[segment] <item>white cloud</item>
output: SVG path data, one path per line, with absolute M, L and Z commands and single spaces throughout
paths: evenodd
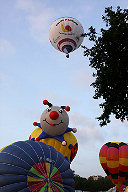
M 73 75 L 72 73 L 71 80 L 73 83 L 74 87 L 76 87 L 78 89 L 89 88 L 91 83 L 93 82 L 92 75 L 92 74 L 88 72 L 88 71 L 84 69 L 81 69 L 75 72 L 74 73 Z
M 78 113 L 72 113 L 70 116 L 70 120 L 73 126 L 77 128 L 77 132 L 78 131 L 76 136 L 78 139 L 79 143 L 85 146 L 92 145 L 90 146 L 94 146 L 95 142 L 97 141 L 101 142 L 104 141 L 104 136 L 102 132 L 101 132 L 99 128 L 93 120 L 86 117 L 87 116 L 80 113 L 76 112 Z
M 41 3 L 33 0 L 18 0 L 17 3 L 17 8 L 25 12 L 26 13 L 25 16 L 26 21 L 28 22 L 31 33 L 33 36 L 37 41 L 42 43 L 43 42 L 48 41 L 49 28 L 51 23 L 50 22 L 53 17 L 54 13 L 52 8 L 48 8 Z
M 127 142 L 127 136 L 126 138 L 127 132 L 128 122 L 126 121 L 122 122 L 118 119 L 114 119 L 116 118 L 113 116 L 112 116 L 110 124 L 108 124 L 107 131 L 106 139 L 108 136 L 109 141 L 122 142 L 126 142 L 127 144 L 128 140 Z
M 79 105 L 80 101 L 79 99 L 73 98 L 69 96 L 63 96 L 51 91 L 44 91 L 46 92 L 41 92 L 39 98 L 40 96 L 40 100 L 44 99 L 42 100 L 46 99 L 54 105 L 60 106 L 65 105 L 69 105 L 72 109 L 72 106 L 77 105 Z M 42 97 L 43 94 L 43 99 Z
M 42 12 L 44 13 L 39 13 L 41 14 L 35 16 L 31 15 L 27 17 L 29 18 L 27 18 L 31 27 L 31 30 L 32 34 L 36 40 L 37 40 L 42 43 L 43 42 L 47 40 L 47 42 L 49 38 L 48 36 L 49 32 L 48 21 L 50 17 L 50 14 L 46 12 L 47 13 Z
M 36 12 L 34 11 L 39 7 L 36 5 L 39 5 L 32 0 L 18 0 L 17 3 L 16 7 L 23 10 L 27 12 L 34 12 L 32 11 Z
M 6 56 L 6 55 L 10 54 L 14 54 L 15 53 L 15 49 L 13 45 L 11 44 L 12 43 L 5 39 L 0 39 L 0 55 Z

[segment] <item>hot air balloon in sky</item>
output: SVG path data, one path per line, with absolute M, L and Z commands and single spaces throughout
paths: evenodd
M 74 158 L 77 152 L 78 146 L 77 141 L 75 137 L 71 132 L 75 132 L 74 133 L 78 130 L 75 128 L 69 128 L 68 126 L 69 122 L 69 118 L 67 112 L 68 111 L 70 111 L 70 107 L 68 106 L 54 106 L 46 100 L 44 100 L 43 103 L 44 105 L 48 105 L 48 108 L 44 110 L 42 114 L 40 119 L 40 123 L 34 122 L 34 126 L 38 126 L 38 128 L 34 130 L 30 136 L 30 139 L 36 141 L 40 141 L 52 146 L 58 151 L 62 153 L 67 160 L 71 163 L 71 162 Z
M 27 141 L 19 141 L 10 145 L 3 149 L 0 153 L 0 192 L 19 192 L 17 191 L 24 192 L 74 192 L 74 184 L 73 173 L 68 162 L 61 153 L 57 151 L 52 147 L 41 142 Z
M 70 17 L 62 17 L 64 18 L 60 18 L 54 22 L 51 26 L 49 33 L 49 38 L 51 43 L 53 47 L 60 51 L 65 53 L 67 57 L 69 57 L 69 53 L 79 48 L 83 41 L 84 37 L 82 35 L 84 32 L 84 30 L 82 26 L 79 21 L 74 18 Z
M 101 165 L 105 172 L 113 183 L 115 184 L 117 189 L 119 190 L 120 188 L 124 183 L 127 180 L 128 176 L 128 143 L 118 142 L 120 143 L 109 142 L 102 146 L 101 151 L 100 149 L 99 157 Z

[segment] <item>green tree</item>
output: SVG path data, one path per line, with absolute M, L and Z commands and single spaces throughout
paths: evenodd
M 94 45 L 90 48 L 83 46 L 84 50 L 84 55 L 89 57 L 90 62 L 90 66 L 95 69 L 95 73 L 92 75 L 97 79 L 91 84 L 95 89 L 94 99 L 103 98 L 103 102 L 99 106 L 104 110 L 100 117 L 96 118 L 100 121 L 100 126 L 103 126 L 110 122 L 110 115 L 114 113 L 115 119 L 119 119 L 123 122 L 126 118 L 128 121 L 128 9 L 123 10 L 118 6 L 116 11 L 113 11 L 112 7 L 107 7 L 109 8 L 105 8 L 105 16 L 101 16 L 106 25 L 105 29 L 101 28 L 101 33 L 99 36 L 96 32 L 95 28 L 91 27 L 89 28 L 89 32 L 82 35 L 88 36 L 90 41 L 93 41 Z
M 87 183 L 87 179 L 85 178 L 83 178 L 78 175 L 74 175 L 75 187 L 76 190 L 79 190 L 84 191 L 86 189 Z
M 90 176 L 87 181 L 87 191 L 94 192 L 96 192 L 96 187 L 95 182 L 92 176 Z
M 97 182 L 98 182 L 98 186 L 101 192 L 102 191 L 106 191 L 115 186 L 111 181 L 107 175 L 106 177 L 98 179 Z
M 77 190 L 85 191 L 94 192 L 102 191 L 106 191 L 113 187 L 114 187 L 114 185 L 108 177 L 109 176 L 98 178 L 98 180 L 94 180 L 92 176 L 91 175 L 88 179 L 80 177 L 79 175 L 74 174 L 75 188 Z

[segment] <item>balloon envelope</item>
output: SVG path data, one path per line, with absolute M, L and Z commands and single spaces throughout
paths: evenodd
M 27 141 L 20 141 L 6 147 L 0 154 L 0 192 L 10 192 L 14 191 L 27 192 L 63 192 L 74 192 L 74 186 L 73 173 L 70 168 L 68 161 L 64 158 L 62 154 L 57 151 L 52 147 L 45 144 L 41 142 Z
M 53 47 L 58 50 L 67 54 L 68 53 L 69 53 L 80 47 L 80 46 L 83 41 L 83 38 L 85 38 L 81 36 L 84 32 L 84 30 L 82 26 L 79 21 L 74 18 L 68 17 L 62 17 L 64 18 L 60 18 L 54 22 L 51 26 L 49 33 L 49 39 Z
M 119 143 L 109 142 L 102 146 L 102 147 L 99 154 L 100 164 L 101 162 L 102 167 L 112 182 L 116 185 L 117 189 L 121 189 L 120 188 L 127 179 L 128 175 L 128 144 L 126 143 L 121 142 Z
M 119 190 L 119 192 L 125 192 L 127 190 L 125 190 L 127 186 L 126 185 L 122 185 Z
M 67 158 L 70 164 L 76 155 L 78 149 L 78 145 L 77 140 L 73 133 L 69 132 L 64 134 L 64 138 L 67 143 L 67 145 L 65 146 L 61 145 L 63 144 L 57 140 L 53 138 L 51 138 L 41 139 L 40 142 L 42 142 L 53 147 L 58 151 L 63 154 L 63 156 Z M 37 128 L 31 133 L 30 138 L 30 139 L 38 137 L 41 134 L 42 130 L 42 129 L 38 127 L 39 128 Z M 72 147 L 70 150 L 69 146 L 72 145 Z

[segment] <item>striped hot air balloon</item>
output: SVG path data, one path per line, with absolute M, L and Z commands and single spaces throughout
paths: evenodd
M 74 192 L 74 186 L 73 173 L 68 162 L 61 153 L 57 151 L 52 147 L 41 142 L 27 141 L 20 141 L 15 143 L 4 148 L 0 153 L 0 192 L 19 192 L 17 191 L 24 192 Z
M 99 154 L 99 157 L 101 165 L 105 172 L 113 183 L 114 183 L 119 191 L 120 188 L 124 183 L 127 180 L 128 176 L 128 143 L 118 142 L 109 142 L 102 146 L 102 147 Z

